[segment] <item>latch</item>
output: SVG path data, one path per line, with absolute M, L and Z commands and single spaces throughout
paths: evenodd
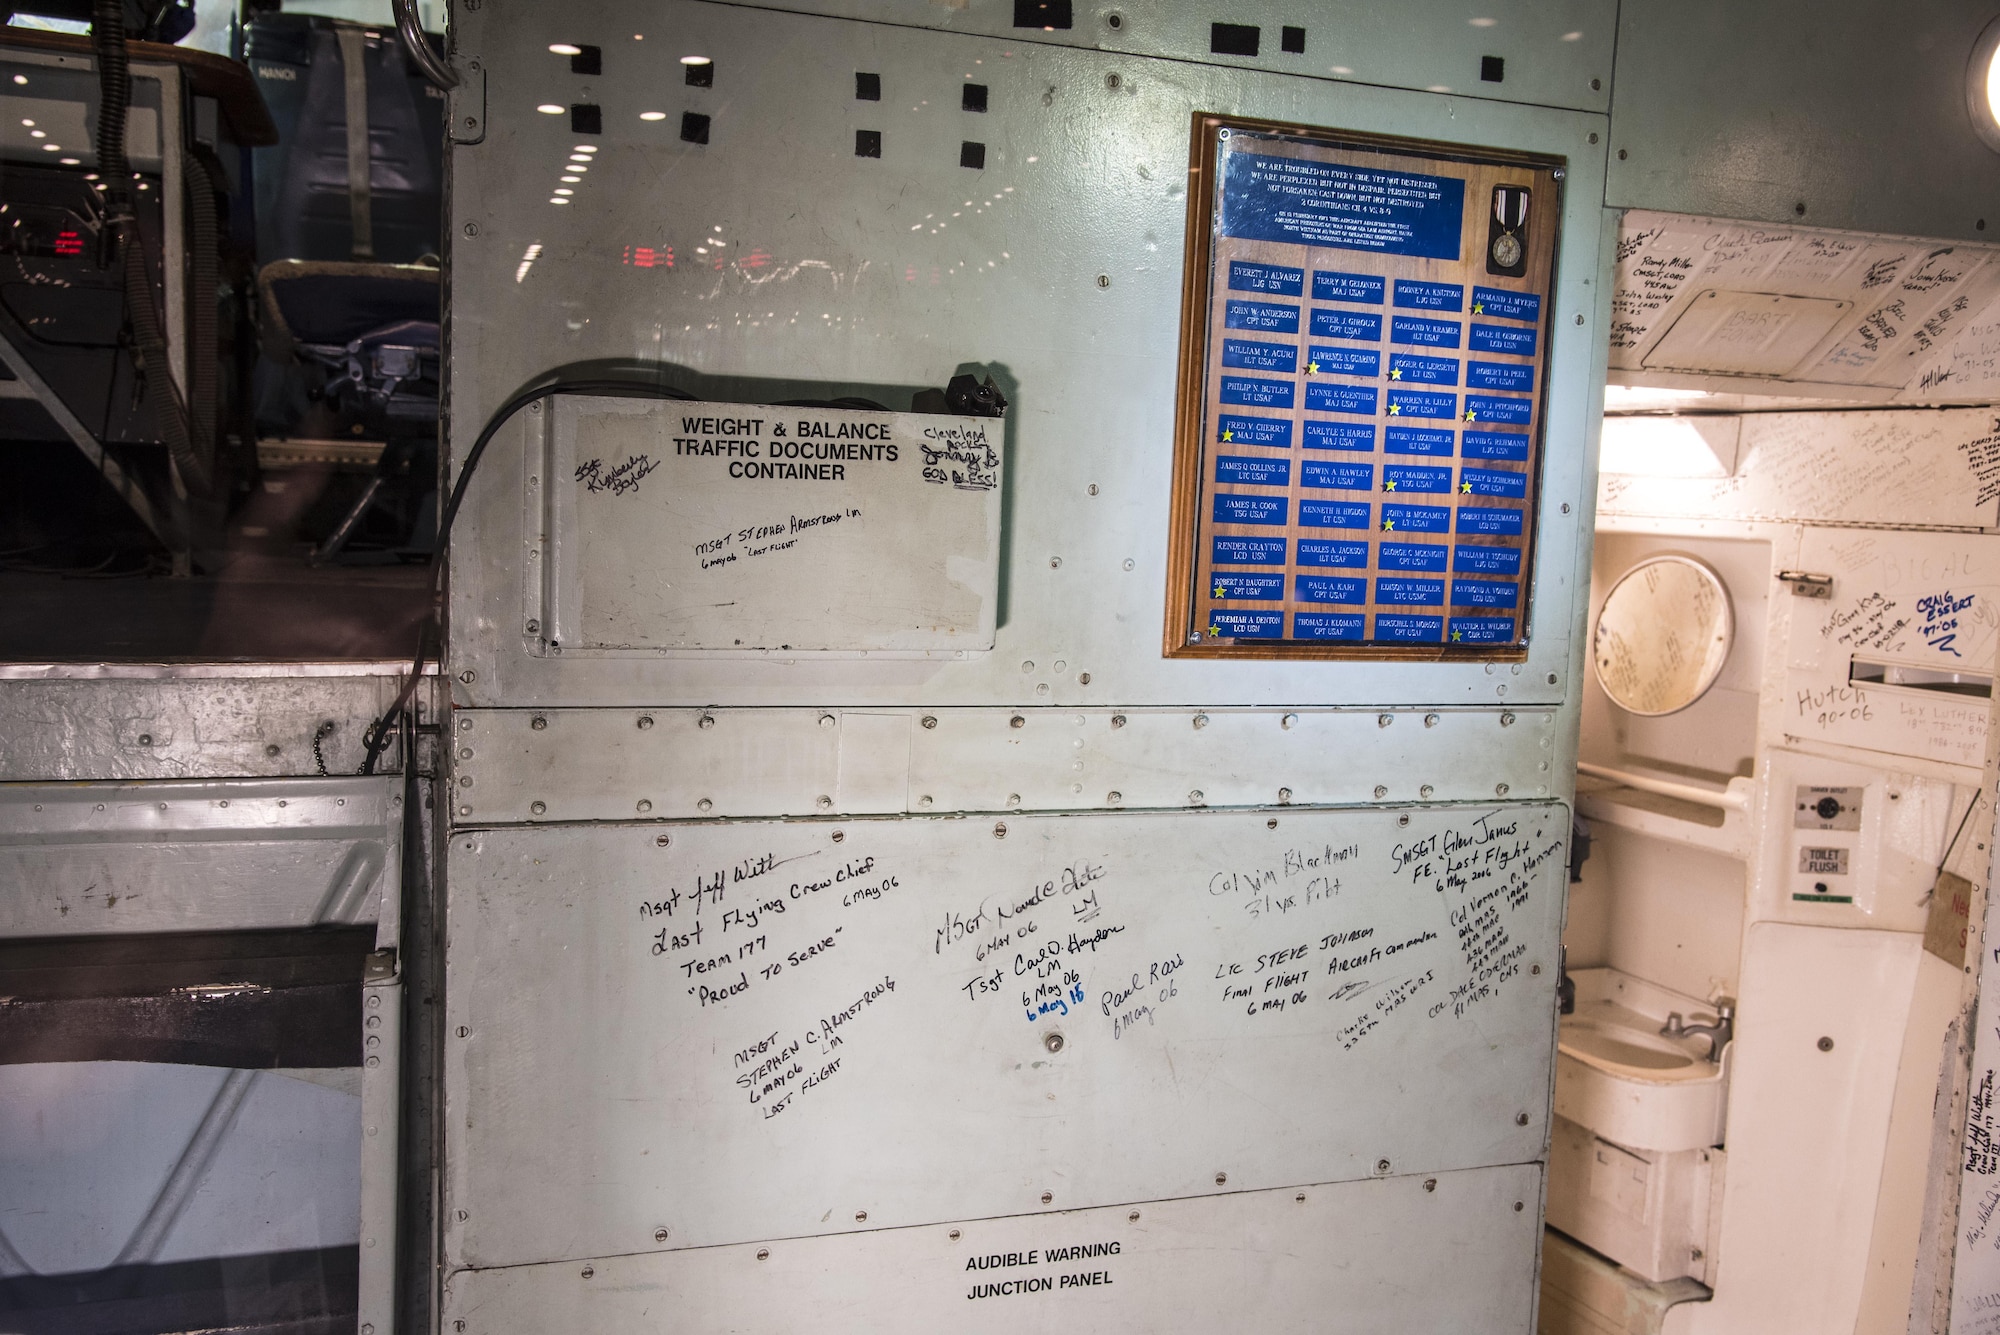
M 371 952 L 365 956 L 363 980 L 364 984 L 391 982 L 396 978 L 397 968 L 397 952 L 393 947 Z
M 1792 570 L 1778 572 L 1777 579 L 1789 585 L 1794 596 L 1821 599 L 1831 598 L 1833 593 L 1833 576 Z

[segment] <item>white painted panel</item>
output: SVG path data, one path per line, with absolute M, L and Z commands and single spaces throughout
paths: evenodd
M 1670 1335 L 1768 1335 L 1773 1331 L 1849 1332 L 1859 1311 L 1895 1087 L 1921 947 L 1920 934 L 1810 927 L 1764 922 L 1747 931 L 1728 1116 L 1728 1173 L 1721 1212 L 1720 1255 L 1713 1301 L 1671 1308 L 1663 1328 Z
M 2000 537 L 1973 534 L 1875 533 L 1811 528 L 1804 533 L 1798 558 L 1802 571 L 1833 576 L 1831 599 L 1788 598 L 1790 627 L 1785 692 L 1775 729 L 1788 742 L 1823 742 L 1970 767 L 1983 764 L 1988 703 L 1985 696 L 1912 686 L 1855 684 L 1856 662 L 1917 670 L 1917 677 L 1976 676 L 1989 686 L 2000 632 Z
M 1486 808 L 785 823 L 493 830 L 455 835 L 450 849 L 447 1252 L 458 1264 L 496 1266 L 1342 1179 L 1523 1162 L 1538 1157 L 1546 1137 L 1567 809 L 1553 804 Z
M 716 1332 L 868 1331 L 896 1335 L 951 1331 L 1057 1335 L 1078 1331 L 1382 1331 L 1526 1335 L 1532 1324 L 1542 1170 L 1528 1165 L 1272 1190 L 856 1234 L 450 1274 L 445 1283 L 444 1327 L 476 1335 L 634 1335 L 668 1328 Z M 1113 1254 L 1050 1263 L 1048 1249 L 1113 1245 Z M 1036 1263 L 974 1270 L 975 1259 L 1032 1256 Z M 987 1285 L 1015 1286 L 986 1297 Z

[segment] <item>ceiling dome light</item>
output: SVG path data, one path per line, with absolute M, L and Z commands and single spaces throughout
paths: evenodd
M 1968 65 L 1966 87 L 1967 110 L 1975 131 L 1988 147 L 2000 153 L 2000 19 L 1994 19 L 1982 32 L 1974 45 Z
M 689 66 L 695 66 L 711 64 L 713 60 L 709 57 L 692 55 L 680 58 L 680 63 Z
M 557 104 L 544 103 L 537 106 L 536 110 L 542 114 L 555 115 L 561 114 L 565 111 L 565 107 Z
M 582 54 L 582 49 L 577 45 L 566 43 L 554 43 L 547 48 L 553 54 L 572 57 Z
M 666 117 L 666 113 L 659 111 L 648 111 L 640 113 L 639 119 L 650 122 L 664 120 Z

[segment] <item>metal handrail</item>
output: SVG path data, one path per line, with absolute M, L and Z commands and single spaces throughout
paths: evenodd
M 1576 767 L 1579 773 L 1601 778 L 1638 790 L 1678 799 L 1717 809 L 1743 811 L 1747 805 L 1746 795 L 1738 790 L 1726 790 L 1721 792 L 1579 761 Z
M 432 50 L 422 30 L 416 7 L 416 0 L 392 0 L 397 30 L 406 50 L 429 82 L 441 90 L 450 91 L 459 84 L 458 76 Z

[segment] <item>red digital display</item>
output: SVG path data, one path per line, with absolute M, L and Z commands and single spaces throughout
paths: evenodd
M 65 230 L 58 233 L 54 241 L 54 252 L 57 257 L 76 257 L 84 254 L 84 242 L 80 233 L 74 230 Z
M 630 267 L 670 269 L 674 267 L 674 255 L 672 247 L 626 246 L 623 252 L 622 262 Z

